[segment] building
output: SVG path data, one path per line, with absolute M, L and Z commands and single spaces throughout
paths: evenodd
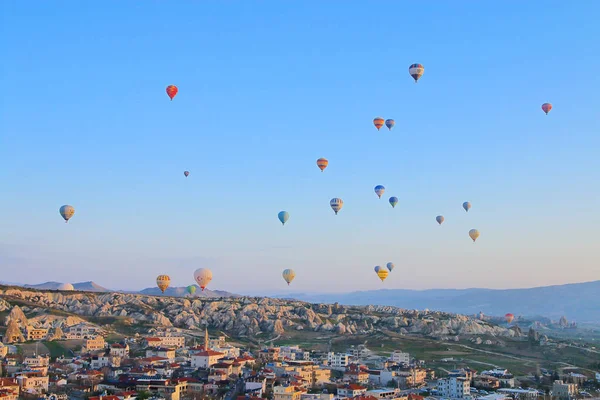
M 459 399 L 464 398 L 470 395 L 470 381 L 463 377 L 448 377 L 450 378 L 440 379 L 439 378 L 437 387 L 439 394 L 443 397 L 454 399 Z
M 276 361 L 280 359 L 280 349 L 277 347 L 274 348 L 264 349 L 259 352 L 258 355 L 259 360 L 263 361 L 264 362 L 271 362 Z
M 45 340 L 48 335 L 48 329 L 44 328 L 35 328 L 32 326 L 28 325 L 25 330 L 26 330 L 26 334 L 25 337 L 27 341 L 40 340 Z
M 285 359 L 292 360 L 303 360 L 307 361 L 310 360 L 310 352 L 305 351 L 297 346 L 280 346 L 280 357 L 285 360 Z
M 7 399 L 12 395 L 19 397 L 20 390 L 20 386 L 16 378 L 0 378 L 0 388 L 1 392 Z M 4 400 L 5 398 L 0 396 L 0 399 Z
M 396 379 L 399 385 L 403 387 L 412 387 L 420 385 L 424 383 L 427 377 L 427 370 L 423 368 L 415 367 L 404 370 L 400 370 L 396 372 Z
M 210 350 L 199 352 L 196 354 L 192 355 L 191 360 L 191 366 L 194 368 L 208 368 L 217 363 L 220 358 L 224 357 L 224 354 L 222 353 Z
M 523 400 L 528 399 L 535 399 L 539 396 L 539 392 L 534 389 L 523 389 L 501 388 L 503 389 L 498 389 L 498 393 L 508 396 L 510 396 L 514 399 L 518 399 Z
M 410 364 L 410 354 L 397 350 L 390 355 L 390 356 L 389 360 L 396 363 L 401 364 Z
M 83 339 L 99 335 L 102 331 L 100 328 L 86 323 L 82 323 L 75 325 L 71 326 L 66 333 L 66 339 Z
M 156 395 L 161 396 L 168 400 L 180 400 L 182 396 L 187 393 L 187 381 L 183 381 L 173 384 L 167 379 L 160 379 L 142 378 L 137 380 L 136 385 L 136 389 L 138 392 L 142 391 L 146 391 Z
M 48 391 L 49 381 L 49 376 L 42 376 L 38 373 L 32 372 L 30 373 L 22 373 L 17 376 L 17 380 L 19 384 L 21 391 L 28 391 L 35 392 L 39 393 Z
M 366 396 L 370 396 L 373 397 L 377 399 L 397 399 L 398 397 L 398 391 L 395 389 L 373 389 L 375 390 L 370 390 L 365 393 Z
M 361 384 L 365 384 L 369 382 L 369 374 L 366 369 L 355 364 L 351 364 L 351 365 L 347 367 L 345 373 L 344 371 L 343 380 L 344 382 L 348 382 Z
M 367 388 L 356 384 L 348 384 L 350 385 L 340 386 L 337 389 L 337 393 L 338 397 L 343 398 L 353 398 L 360 395 L 365 394 L 367 390 Z
M 50 361 L 49 357 L 37 356 L 33 356 L 35 357 L 25 357 L 23 361 L 23 363 L 29 366 L 30 367 L 46 367 L 49 365 L 49 361 Z
M 115 343 L 110 345 L 110 353 L 112 356 L 116 356 L 122 359 L 127 358 L 128 358 L 129 354 L 129 348 L 128 344 Z
M 553 384 L 552 389 L 552 393 L 553 397 L 556 397 L 560 399 L 570 399 L 576 396 L 578 392 L 578 385 L 573 383 L 566 383 L 561 380 L 556 380 Z
M 328 365 L 334 368 L 344 368 L 348 366 L 349 364 L 350 355 L 346 354 L 340 353 L 329 352 L 327 356 L 327 365 Z
M 101 336 L 96 336 L 92 338 L 85 339 L 83 344 L 82 347 L 82 353 L 83 353 L 100 350 L 105 349 L 106 345 L 104 338 Z
M 176 352 L 174 348 L 160 347 L 156 348 L 146 350 L 146 357 L 160 357 L 170 360 L 168 361 L 172 361 L 174 360 L 176 356 Z
M 273 400 L 301 400 L 301 396 L 307 392 L 306 390 L 293 386 L 275 386 L 273 389 Z
M 185 347 L 185 337 L 181 336 L 157 336 L 153 337 L 149 337 L 145 338 L 146 345 L 149 347 L 168 347 L 181 348 Z
M 482 376 L 475 377 L 473 380 L 473 386 L 474 386 L 481 389 L 496 389 L 500 387 L 500 383 L 498 378 L 491 376 L 482 375 Z

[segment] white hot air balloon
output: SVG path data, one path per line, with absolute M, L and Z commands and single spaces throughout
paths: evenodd
M 210 282 L 212 279 L 212 273 L 210 269 L 204 268 L 198 268 L 194 273 L 194 278 L 197 283 L 203 291 Z
M 282 275 L 284 279 L 287 283 L 289 285 L 294 280 L 295 276 L 295 271 L 292 269 L 285 269 L 282 274 Z
M 342 209 L 344 203 L 342 199 L 338 198 L 333 198 L 332 200 L 331 198 L 330 205 L 331 207 L 337 216 L 338 212 Z
M 72 284 L 68 283 L 64 283 L 60 285 L 59 285 L 57 289 L 57 290 L 66 291 L 72 291 L 74 290 L 74 286 Z

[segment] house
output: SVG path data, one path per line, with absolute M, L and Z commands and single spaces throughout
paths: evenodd
M 17 379 L 21 391 L 28 391 L 35 392 L 39 393 L 48 391 L 49 383 L 49 376 L 43 376 L 36 372 L 25 372 L 18 374 Z
M 147 347 L 168 347 L 181 348 L 185 347 L 185 337 L 181 336 L 176 336 L 167 335 L 163 336 L 146 337 L 144 340 Z
M 573 383 L 566 383 L 561 380 L 557 380 L 553 382 L 552 393 L 553 397 L 557 397 L 559 399 L 570 399 L 576 396 L 578 392 L 578 385 Z
M 492 376 L 482 375 L 481 376 L 475 377 L 473 380 L 473 386 L 482 389 L 496 389 L 500 387 L 500 383 L 498 378 Z
M 20 388 L 19 382 L 14 378 L 0 378 L 0 389 L 2 389 L 4 395 L 8 395 L 10 394 L 14 395 L 19 396 Z
M 447 377 L 449 378 L 439 379 L 437 387 L 439 393 L 443 397 L 454 399 L 460 399 L 468 397 L 470 394 L 470 382 L 467 378 L 461 377 Z
M 258 354 L 258 357 L 261 361 L 266 362 L 271 362 L 276 361 L 280 359 L 280 350 L 277 346 L 273 348 L 265 349 L 261 350 Z
M 301 395 L 308 392 L 304 389 L 302 389 L 294 386 L 275 386 L 273 389 L 273 400 L 301 400 Z
M 101 336 L 94 336 L 94 337 L 86 339 L 84 341 L 81 352 L 86 353 L 92 351 L 101 350 L 105 348 L 106 344 L 104 338 Z
M 110 345 L 110 353 L 112 356 L 116 356 L 122 358 L 120 359 L 128 358 L 129 354 L 129 348 L 128 344 L 115 343 Z
M 327 365 L 328 365 L 334 368 L 344 368 L 348 366 L 349 364 L 350 355 L 342 353 L 339 353 L 329 352 L 327 356 Z
M 410 354 L 408 353 L 403 352 L 399 350 L 395 350 L 390 356 L 389 360 L 396 363 L 401 364 L 410 364 Z
M 191 356 L 191 366 L 194 368 L 208 368 L 217 363 L 219 359 L 225 355 L 222 353 L 211 350 L 207 350 L 205 351 L 199 352 Z
M 170 360 L 168 361 L 172 361 L 176 358 L 176 353 L 174 348 L 162 347 L 156 347 L 158 348 L 147 349 L 146 352 L 146 357 L 160 357 Z
M 48 335 L 48 329 L 44 328 L 34 328 L 33 326 L 29 325 L 25 328 L 25 337 L 27 341 L 40 340 L 45 340 Z
M 338 397 L 343 398 L 353 398 L 365 394 L 367 390 L 367 388 L 363 386 L 355 384 L 348 384 L 350 385 L 338 386 L 337 391 Z
M 99 335 L 102 331 L 101 329 L 95 326 L 85 323 L 79 323 L 81 324 L 74 325 L 68 328 L 68 330 L 66 333 L 66 339 L 83 339 Z
M 354 364 L 350 364 L 346 369 L 343 376 L 343 382 L 349 382 L 361 384 L 365 384 L 369 382 L 369 374 L 367 371 L 366 367 L 362 367 Z

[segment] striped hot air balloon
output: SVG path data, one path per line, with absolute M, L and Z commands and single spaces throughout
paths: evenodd
M 338 198 L 333 198 L 332 200 L 331 198 L 330 205 L 333 210 L 337 216 L 338 212 L 342 209 L 344 203 L 342 199 Z
M 318 167 L 322 172 L 327 168 L 328 164 L 328 160 L 325 158 L 319 158 L 317 161 L 317 165 Z
M 544 111 L 546 115 L 550 112 L 552 108 L 552 104 L 550 103 L 543 103 L 541 107 L 543 111 Z
M 69 205 L 64 205 L 60 207 L 59 211 L 61 215 L 65 221 L 67 223 L 72 216 L 73 216 L 75 211 L 73 207 Z
M 375 119 L 374 117 L 373 123 L 377 129 L 378 131 L 384 124 L 384 119 L 381 117 L 376 117 Z
M 159 275 L 156 279 L 156 283 L 163 294 L 168 287 L 169 287 L 170 283 L 170 277 L 167 275 Z
M 409 68 L 409 73 L 413 78 L 415 80 L 415 84 L 421 78 L 424 72 L 424 68 L 422 64 L 412 64 Z

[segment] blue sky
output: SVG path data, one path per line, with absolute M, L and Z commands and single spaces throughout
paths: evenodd
M 0 3 L 1 88 L 0 103 L 0 206 L 5 210 L 0 228 L 1 280 L 27 283 L 92 280 L 111 288 L 151 287 L 157 274 L 168 273 L 176 286 L 191 284 L 194 269 L 208 266 L 215 274 L 210 288 L 261 294 L 287 291 L 280 271 L 291 267 L 298 273 L 292 291 L 343 291 L 381 288 L 522 287 L 600 279 L 597 227 L 600 223 L 599 52 L 599 2 L 581 1 L 574 7 L 560 1 L 514 3 L 309 1 L 298 3 L 273 1 L 171 2 L 34 3 L 25 1 Z M 397 268 L 382 285 L 372 267 L 392 260 Z M 371 124 L 375 115 L 397 120 L 394 131 L 376 130 Z M 423 63 L 426 73 L 416 86 L 408 74 L 409 64 Z M 65 225 L 57 212 L 62 204 L 73 204 L 77 214 Z M 341 197 L 346 203 L 337 217 L 328 206 L 331 197 Z M 179 86 L 179 94 L 171 103 L 164 90 L 169 83 Z M 290 221 L 283 228 L 276 217 L 280 209 L 290 212 Z M 331 165 L 321 174 L 314 160 L 327 156 Z M 467 234 L 472 227 L 482 232 L 474 246 Z M 388 188 L 379 201 L 372 188 L 380 183 Z M 548 117 L 539 108 L 546 101 L 555 105 Z M 401 200 L 394 210 L 386 201 L 390 195 Z M 466 199 L 474 205 L 467 215 L 460 206 Z M 434 220 L 439 213 L 447 219 L 440 228 Z

